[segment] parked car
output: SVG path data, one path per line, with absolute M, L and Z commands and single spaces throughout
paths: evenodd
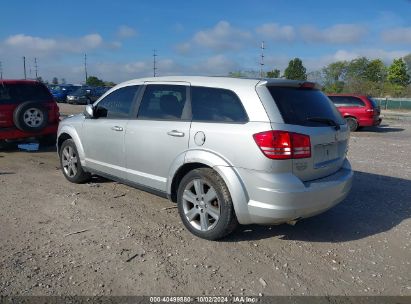
M 158 77 L 128 81 L 116 86 L 92 105 L 86 106 L 84 113 L 66 119 L 61 122 L 58 133 L 58 150 L 62 171 L 67 180 L 74 183 L 88 182 L 92 174 L 104 176 L 168 198 L 177 204 L 182 222 L 189 231 L 202 238 L 214 240 L 224 237 L 234 230 L 237 224 L 263 224 L 294 223 L 298 220 L 321 213 L 342 201 L 350 191 L 353 174 L 350 164 L 346 158 L 349 136 L 348 126 L 329 99 L 313 83 L 280 79 L 263 80 L 214 77 Z
M 380 108 L 377 102 L 370 97 L 364 95 L 346 94 L 329 94 L 328 96 L 335 105 L 341 114 L 345 119 L 351 131 L 353 132 L 362 127 L 369 126 L 376 126 L 381 124 L 382 119 L 380 116 Z
M 59 118 L 59 109 L 55 101 L 46 86 L 39 82 L 27 80 L 0 80 L 0 141 L 14 141 L 29 138 L 37 138 L 46 143 L 55 142 Z
M 71 93 L 67 95 L 67 103 L 72 104 L 81 104 L 83 105 L 90 104 L 96 101 L 102 94 L 99 90 L 98 88 L 88 87 L 84 86 L 79 88 Z
M 56 85 L 58 86 L 53 86 L 50 90 L 50 91 L 57 102 L 66 102 L 67 96 L 69 94 L 80 88 L 80 86 L 70 85 Z

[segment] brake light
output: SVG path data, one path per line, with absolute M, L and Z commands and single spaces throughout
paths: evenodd
M 300 87 L 301 88 L 308 88 L 312 89 L 315 88 L 316 84 L 312 82 L 305 82 L 301 84 Z
M 259 133 L 253 135 L 255 141 L 265 156 L 271 159 L 290 159 L 307 158 L 311 157 L 311 150 L 310 137 L 307 135 L 296 133 L 284 131 L 267 131 Z

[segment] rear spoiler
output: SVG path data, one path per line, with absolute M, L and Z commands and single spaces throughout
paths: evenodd
M 286 87 L 305 88 L 309 88 L 319 90 L 321 89 L 321 87 L 318 83 L 306 81 L 297 80 L 277 79 L 261 79 L 257 84 L 257 86 L 271 86 Z

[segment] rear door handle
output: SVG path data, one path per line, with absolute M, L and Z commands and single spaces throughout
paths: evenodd
M 110 130 L 119 131 L 123 131 L 123 128 L 119 126 L 114 126 L 110 128 L 112 129 Z
M 185 134 L 183 133 L 185 132 L 181 132 L 177 130 L 174 130 L 167 132 L 168 135 L 176 137 L 184 137 Z

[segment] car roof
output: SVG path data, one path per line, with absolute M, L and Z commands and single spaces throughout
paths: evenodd
M 265 86 L 269 86 L 273 85 L 280 86 L 290 86 L 295 87 L 299 86 L 303 83 L 308 82 L 301 80 L 291 80 L 280 78 L 275 79 L 259 78 L 242 78 L 234 77 L 212 76 L 162 76 L 160 77 L 154 77 L 134 79 L 121 83 L 120 86 L 132 85 L 139 84 L 146 82 L 188 82 L 194 86 L 226 87 L 241 86 L 254 86 L 258 85 Z
M 40 82 L 35 80 L 13 79 L 1 79 L 0 82 L 0 84 L 40 84 Z
M 340 93 L 327 93 L 327 96 L 333 96 L 350 97 L 363 97 L 367 98 L 367 96 L 365 95 L 360 94 L 356 94 Z

